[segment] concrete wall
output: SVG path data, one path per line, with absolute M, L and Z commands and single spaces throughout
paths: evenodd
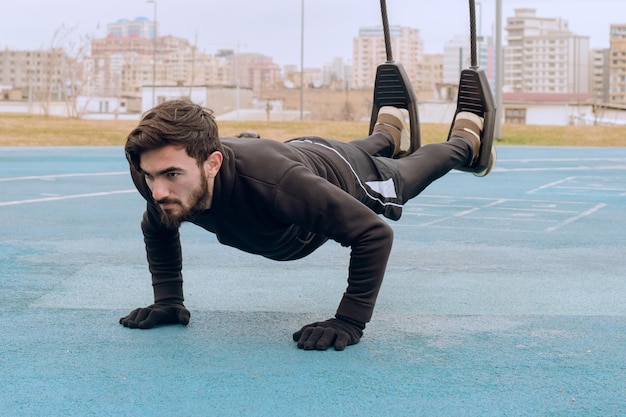
M 42 102 L 11 101 L 0 101 L 0 113 L 22 113 L 38 115 L 44 115 L 46 103 Z M 48 115 L 52 116 L 69 117 L 67 105 L 65 102 L 52 102 L 48 104 Z
M 154 91 L 154 100 L 156 104 L 169 100 L 185 98 L 209 108 L 217 115 L 235 111 L 238 109 L 250 108 L 253 98 L 253 93 L 251 89 L 247 88 L 223 87 L 201 86 L 192 87 L 184 86 L 157 86 Z M 153 107 L 153 91 L 151 86 L 142 87 L 142 113 Z
M 626 125 L 626 109 L 602 108 L 594 114 L 592 105 L 582 105 L 522 103 L 504 103 L 504 108 L 522 108 L 526 110 L 526 125 L 553 125 L 557 126 L 574 125 Z M 191 100 L 205 105 L 215 111 L 216 117 L 221 120 L 267 120 L 268 116 L 262 102 L 256 101 L 247 95 L 252 93 L 245 90 L 241 91 L 239 111 L 235 106 L 236 99 L 232 91 L 207 90 L 198 90 Z M 131 107 L 140 107 L 127 100 L 126 104 L 127 112 L 119 108 L 119 99 L 112 98 L 92 99 L 86 105 L 86 112 L 81 116 L 86 119 L 121 119 L 138 120 L 142 113 Z M 440 101 L 420 101 L 418 110 L 420 123 L 451 123 L 456 109 L 456 103 Z M 44 103 L 39 102 L 11 101 L 0 100 L 0 113 L 25 113 L 39 115 L 44 115 Z M 300 120 L 300 111 L 286 106 L 280 107 L 276 104 L 285 102 L 277 99 L 270 113 L 270 121 L 287 120 Z M 66 102 L 51 102 L 48 115 L 68 118 L 68 108 Z M 305 120 L 334 120 L 331 118 L 325 118 L 315 113 L 316 107 L 305 102 L 304 116 Z M 151 89 L 144 91 L 147 96 L 141 105 L 147 111 L 151 106 Z M 161 97 L 180 98 L 174 91 L 160 91 Z M 369 121 L 369 114 L 358 119 L 362 121 Z M 109 103 L 108 111 L 103 111 L 107 108 L 101 103 Z M 364 106 L 369 103 L 361 102 Z
M 593 109 L 592 105 L 570 105 L 558 104 L 532 105 L 526 105 L 527 113 L 526 124 L 531 125 L 583 125 L 587 124 L 584 120 L 588 117 L 593 116 Z

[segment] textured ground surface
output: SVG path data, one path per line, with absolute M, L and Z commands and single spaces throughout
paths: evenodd
M 212 236 L 192 226 L 183 226 L 185 294 L 193 319 L 188 327 L 172 326 L 143 331 L 126 329 L 118 324 L 118 317 L 152 301 L 139 224 L 144 204 L 132 187 L 121 148 L 0 148 L 0 313 L 2 341 L 0 348 L 0 413 L 4 416 L 76 416 L 99 415 L 134 416 L 308 416 L 313 415 L 356 416 L 616 416 L 626 414 L 626 148 L 565 148 L 501 147 L 496 171 L 481 180 L 461 171 L 450 173 L 406 206 L 403 218 L 394 224 L 396 240 L 375 314 L 360 344 L 342 351 L 308 352 L 296 349 L 290 334 L 306 323 L 332 316 L 344 289 L 349 251 L 331 242 L 304 261 L 277 263 L 220 246 Z

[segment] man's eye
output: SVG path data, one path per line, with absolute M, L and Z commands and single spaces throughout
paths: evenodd
M 171 172 L 167 174 L 169 178 L 170 177 L 175 177 L 179 175 L 179 173 L 175 172 Z

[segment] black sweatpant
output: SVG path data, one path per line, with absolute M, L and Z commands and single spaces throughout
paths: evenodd
M 357 197 L 376 212 L 394 220 L 400 219 L 402 205 L 422 192 L 427 186 L 453 169 L 464 166 L 468 163 L 472 151 L 468 143 L 461 139 L 453 138 L 446 142 L 424 145 L 413 153 L 398 159 L 392 159 L 394 148 L 393 140 L 387 132 L 381 131 L 376 131 L 371 136 L 349 142 L 349 145 L 355 145 L 364 152 L 352 152 L 345 150 L 348 161 L 356 177 Z

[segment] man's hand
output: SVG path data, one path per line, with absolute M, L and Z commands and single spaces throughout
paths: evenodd
M 159 324 L 177 324 L 188 325 L 190 318 L 190 312 L 181 304 L 153 304 L 143 308 L 138 308 L 132 311 L 128 316 L 120 318 L 119 323 L 126 327 L 133 328 L 147 329 Z
M 326 321 L 313 323 L 305 326 L 293 334 L 293 340 L 296 342 L 299 349 L 312 350 L 326 350 L 332 345 L 338 351 L 344 350 L 346 346 L 358 343 L 363 333 L 362 328 L 356 325 L 337 318 L 333 318 Z

